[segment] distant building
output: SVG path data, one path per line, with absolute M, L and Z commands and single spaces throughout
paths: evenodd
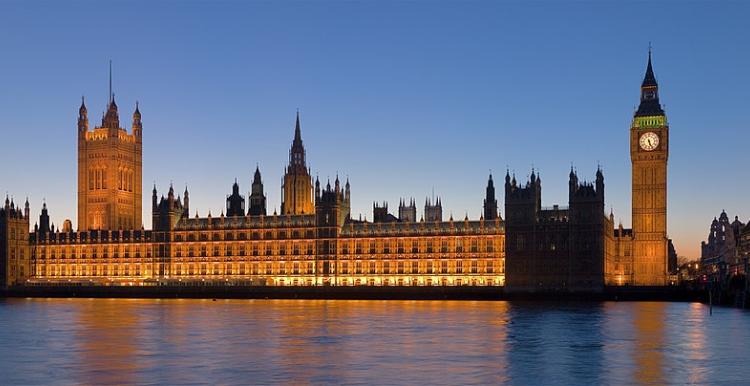
M 743 243 L 743 235 L 746 225 L 739 220 L 738 216 L 735 216 L 734 221 L 730 222 L 729 217 L 725 211 L 722 211 L 718 218 L 714 218 L 711 224 L 707 240 L 701 242 L 701 266 L 705 274 L 720 276 L 726 275 L 733 266 L 736 269 L 743 265 L 742 258 L 747 255 L 745 247 Z

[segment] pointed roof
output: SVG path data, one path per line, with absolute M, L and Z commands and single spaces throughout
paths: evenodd
M 289 158 L 289 164 L 294 167 L 297 172 L 302 172 L 306 171 L 305 152 L 304 146 L 301 137 L 301 128 L 300 124 L 299 111 L 297 111 L 295 127 L 295 132 L 294 137 L 290 151 Z
M 294 143 L 300 142 L 301 145 L 301 133 L 300 122 L 299 111 L 298 109 L 296 115 L 295 134 L 294 139 Z
M 646 72 L 641 87 L 641 94 L 640 103 L 635 115 L 636 117 L 651 116 L 663 116 L 664 112 L 659 102 L 658 89 L 658 85 L 653 71 L 651 49 L 649 48 L 648 60 Z
M 648 58 L 648 62 L 646 71 L 642 85 L 642 87 L 654 87 L 658 86 L 653 70 L 652 65 L 652 58 L 651 49 L 649 48 Z
M 81 102 L 82 100 L 81 105 L 79 109 L 79 114 L 83 115 L 84 114 L 88 111 L 87 110 L 85 103 L 85 99 L 82 95 Z

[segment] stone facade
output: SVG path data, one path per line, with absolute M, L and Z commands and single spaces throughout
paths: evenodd
M 79 110 L 78 127 L 78 230 L 125 230 L 142 228 L 142 128 L 141 114 L 137 104 L 133 116 L 131 133 L 120 127 L 118 108 L 113 94 L 110 94 L 107 110 L 99 127 L 89 130 L 87 109 L 83 100 Z
M 24 209 L 17 207 L 13 201 L 6 197 L 4 206 L 0 208 L 0 287 L 5 287 L 17 285 L 25 283 L 26 279 L 32 275 L 31 266 L 31 257 L 29 239 L 29 204 L 27 200 Z
M 513 177 L 506 173 L 505 182 L 506 264 L 507 292 L 595 292 L 603 290 L 605 279 L 605 262 L 610 261 L 613 250 L 613 219 L 604 215 L 604 180 L 601 170 L 597 170 L 595 183 L 579 182 L 577 174 L 571 169 L 569 189 L 569 206 L 565 208 L 555 205 L 549 209 L 541 206 L 541 179 L 533 170 L 529 180 L 521 187 Z
M 245 200 L 236 181 L 227 197 L 227 214 L 189 217 L 189 194 L 187 187 L 181 198 L 170 185 L 167 195 L 159 196 L 155 186 L 152 192 L 152 230 L 106 229 L 61 232 L 50 226 L 46 206 L 40 218 L 40 225 L 31 234 L 33 273 L 29 284 L 52 284 L 56 283 L 96 285 L 124 284 L 143 285 L 159 283 L 184 284 L 190 283 L 264 285 L 393 285 L 416 286 L 446 285 L 499 286 L 504 284 L 504 224 L 501 219 L 472 221 L 442 221 L 441 201 L 425 206 L 425 220 L 417 221 L 414 201 L 400 207 L 400 219 L 388 213 L 387 204 L 374 206 L 373 222 L 354 220 L 350 216 L 351 188 L 348 179 L 342 187 L 338 177 L 323 188 L 317 179 L 313 191 L 309 172 L 306 166 L 298 115 L 290 157 L 282 188 L 283 200 L 282 214 L 266 216 L 265 197 L 259 171 L 256 167 L 248 213 L 244 212 Z

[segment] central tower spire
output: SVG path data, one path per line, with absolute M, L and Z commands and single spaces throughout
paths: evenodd
M 301 132 L 299 112 L 297 110 L 296 119 L 294 137 L 291 149 L 290 150 L 290 161 L 289 159 L 290 166 L 297 168 L 306 168 L 305 151 L 303 143 L 301 137 Z
M 289 164 L 286 169 L 283 180 L 281 213 L 285 215 L 306 214 L 310 214 L 314 213 L 313 191 L 312 179 L 306 164 L 306 152 L 301 137 L 301 129 L 299 111 L 297 111 L 296 117 L 294 137 L 291 148 L 289 152 Z

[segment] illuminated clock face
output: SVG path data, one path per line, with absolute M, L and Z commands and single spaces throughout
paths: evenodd
M 657 148 L 659 144 L 659 139 L 658 135 L 653 132 L 648 132 L 641 135 L 639 142 L 641 148 L 646 151 L 651 151 Z

